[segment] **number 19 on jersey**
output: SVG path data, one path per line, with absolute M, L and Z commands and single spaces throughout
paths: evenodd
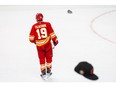
M 42 29 L 37 29 L 36 31 L 38 35 L 38 39 L 42 39 L 47 37 L 47 32 L 46 28 L 40 28 Z

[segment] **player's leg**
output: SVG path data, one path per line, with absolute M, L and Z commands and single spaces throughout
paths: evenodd
M 47 72 L 47 73 L 51 73 L 52 65 L 52 63 L 48 63 L 46 64 Z
M 45 64 L 40 64 L 40 68 L 42 75 L 46 75 L 46 68 Z
M 46 71 L 45 60 L 45 54 L 43 50 L 41 50 L 38 46 L 37 48 L 38 56 L 40 64 L 40 69 L 42 74 L 45 75 L 46 75 Z
M 46 59 L 47 65 L 46 63 L 47 73 L 50 73 L 52 68 L 52 60 L 53 52 L 51 44 L 47 47 L 49 48 L 46 52 Z

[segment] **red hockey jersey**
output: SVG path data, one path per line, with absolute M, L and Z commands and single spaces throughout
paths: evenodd
M 57 36 L 55 34 L 53 29 L 52 28 L 51 24 L 48 22 L 39 22 L 33 25 L 31 30 L 30 33 L 29 38 L 30 42 L 34 43 L 38 46 L 42 46 L 50 42 L 51 38 L 54 42 L 57 38 Z

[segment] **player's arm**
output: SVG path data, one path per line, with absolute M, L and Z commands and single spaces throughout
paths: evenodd
M 35 30 L 33 26 L 32 27 L 32 28 L 29 35 L 29 40 L 31 43 L 35 43 Z
M 58 43 L 57 37 L 50 23 L 48 24 L 50 35 L 50 36 L 53 42 L 53 43 L 55 47 Z
M 50 35 L 54 45 L 55 47 L 58 43 L 58 40 L 56 35 L 53 31 Z

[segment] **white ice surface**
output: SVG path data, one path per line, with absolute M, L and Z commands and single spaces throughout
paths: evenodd
M 54 49 L 53 66 L 53 73 L 52 78 L 48 81 L 53 82 L 91 82 L 91 80 L 86 79 L 82 76 L 74 72 L 74 68 L 79 62 L 83 61 L 87 61 L 91 63 L 94 67 L 94 73 L 99 76 L 99 80 L 96 81 L 99 82 L 115 82 L 116 80 L 116 67 L 115 69 L 116 63 L 116 44 L 110 42 L 106 40 L 105 40 L 94 33 L 91 29 L 90 24 L 93 19 L 103 13 L 116 9 L 116 6 L 64 6 L 46 6 L 6 6 L 2 5 L 4 6 L 0 6 L 0 82 L 40 82 L 44 81 L 40 78 L 39 62 L 35 45 L 30 43 L 28 39 L 29 34 L 31 27 L 35 22 L 35 14 L 38 12 L 42 12 L 44 16 L 44 20 L 47 21 L 51 22 L 52 25 L 58 37 L 59 42 L 58 46 Z M 116 41 L 116 12 L 113 12 L 98 18 L 93 24 L 93 27 L 95 31 L 104 37 L 105 37 L 111 40 Z M 73 14 L 68 14 L 66 10 L 71 9 L 73 12 Z

